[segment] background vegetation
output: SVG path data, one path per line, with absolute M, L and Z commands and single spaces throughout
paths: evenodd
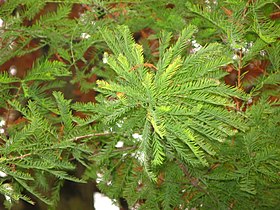
M 273 0 L 188 0 L 99 1 L 95 0 L 66 1 L 9 0 L 0 2 L 0 126 L 0 191 L 6 209 L 19 209 L 23 203 L 35 204 L 35 209 L 69 209 L 90 209 L 93 190 L 101 191 L 125 209 L 245 209 L 279 209 L 280 180 L 280 110 L 279 106 L 280 56 L 280 4 Z M 69 191 L 88 198 L 87 202 L 69 203 Z M 69 183 L 82 183 L 79 188 L 69 190 Z

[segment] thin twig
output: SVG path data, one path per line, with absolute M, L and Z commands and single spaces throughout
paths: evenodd
M 274 5 L 279 9 L 280 9 L 280 7 L 277 3 L 273 2 Z
M 238 67 L 237 72 L 237 87 L 238 89 L 242 89 L 241 73 L 242 65 L 242 49 L 240 49 L 239 53 L 238 51 L 239 55 Z M 238 99 L 236 99 L 236 110 L 240 111 L 240 107 Z
M 252 0 L 248 0 L 242 14 L 243 19 L 244 18 L 248 10 L 249 5 L 252 3 Z
M 32 153 L 28 153 L 20 156 L 14 157 L 13 157 L 9 160 L 13 160 L 24 159 L 24 158 L 32 155 Z
M 103 136 L 107 136 L 115 134 L 116 133 L 113 132 L 109 133 L 94 133 L 81 136 L 73 137 L 75 138 L 70 139 L 70 141 L 75 141 L 87 138 L 94 137 Z
M 189 172 L 185 165 L 182 164 L 184 163 L 180 163 L 177 159 L 176 162 L 179 166 L 183 172 L 190 182 L 191 186 L 192 185 L 201 191 L 207 193 L 208 195 L 208 193 L 204 188 L 199 185 L 200 183 L 199 178 L 193 177 Z
M 239 53 L 239 58 L 238 67 L 238 71 L 237 86 L 239 90 L 241 87 L 241 75 L 242 61 L 242 48 Z

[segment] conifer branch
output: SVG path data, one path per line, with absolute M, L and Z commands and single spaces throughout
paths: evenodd
M 69 174 L 75 174 L 81 164 L 86 167 L 84 175 L 89 183 L 98 182 L 97 189 L 115 200 L 126 200 L 129 208 L 152 209 L 275 209 L 279 206 L 280 182 L 279 120 L 280 116 L 279 99 L 280 63 L 279 59 L 280 49 L 279 40 L 278 1 L 272 0 L 188 1 L 182 0 L 174 1 L 138 0 L 133 2 L 123 1 L 102 4 L 85 1 L 0 1 L 0 64 L 0 132 L 2 136 L 0 150 L 0 193 L 10 209 L 17 209 L 18 199 L 33 203 L 24 195 L 27 191 L 35 201 L 41 200 L 47 204 L 46 208 L 55 209 L 59 201 L 64 181 L 84 182 Z M 9 119 L 13 110 L 23 116 L 15 120 Z M 7 70 L 13 65 L 18 68 L 17 75 Z M 243 91 L 247 84 L 254 87 L 248 94 Z M 227 72 L 220 69 L 230 67 L 236 70 Z M 231 80 L 224 83 L 226 73 Z M 241 102 L 249 102 L 241 108 Z

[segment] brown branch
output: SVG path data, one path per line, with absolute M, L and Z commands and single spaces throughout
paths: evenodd
M 243 19 L 244 18 L 248 10 L 249 5 L 254 1 L 252 0 L 248 0 L 242 14 Z
M 200 183 L 199 178 L 194 177 L 190 174 L 188 170 L 184 164 L 179 162 L 177 159 L 176 162 L 179 166 L 183 172 L 190 182 L 190 184 L 197 188 L 199 190 L 208 194 L 208 192 L 202 187 L 200 185 L 201 181 Z
M 280 12 L 275 12 L 270 14 L 270 18 L 273 20 L 279 19 L 280 17 Z

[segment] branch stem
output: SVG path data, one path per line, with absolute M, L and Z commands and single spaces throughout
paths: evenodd
M 69 140 L 71 141 L 75 141 L 87 138 L 94 137 L 103 136 L 107 136 L 115 134 L 116 133 L 113 132 L 109 133 L 93 133 L 85 135 L 75 137 Z

